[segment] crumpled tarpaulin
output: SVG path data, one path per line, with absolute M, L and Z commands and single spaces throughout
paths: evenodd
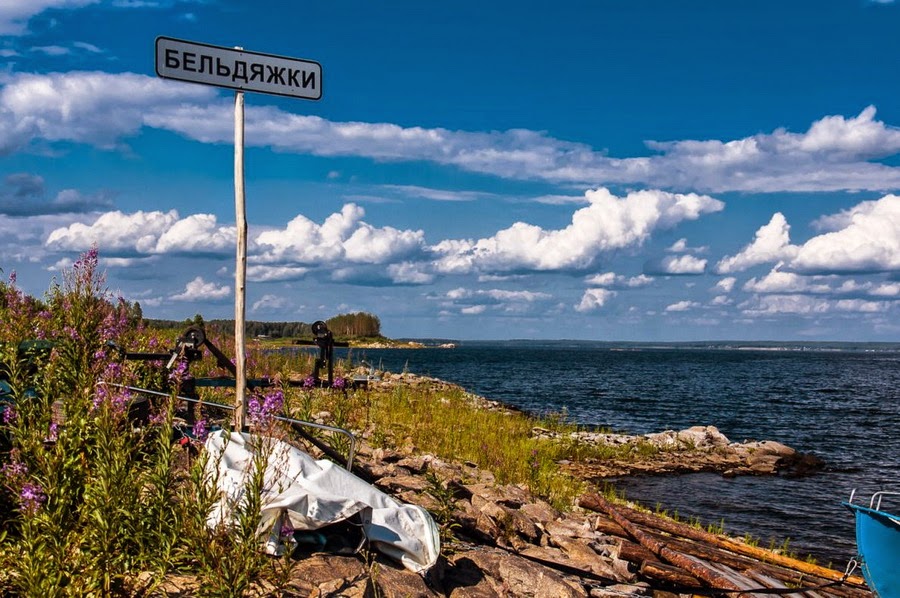
M 423 572 L 432 566 L 438 558 L 440 545 L 438 528 L 427 511 L 419 506 L 404 504 L 377 489 L 331 461 L 314 459 L 303 451 L 285 442 L 272 438 L 247 434 L 227 433 L 221 430 L 209 435 L 205 445 L 208 452 L 210 473 L 218 469 L 217 486 L 223 495 L 209 515 L 209 526 L 233 522 L 233 508 L 241 502 L 254 457 L 260 450 L 271 451 L 265 473 L 259 534 L 266 534 L 287 519 L 295 530 L 315 530 L 359 514 L 366 537 L 373 547 L 415 572 Z

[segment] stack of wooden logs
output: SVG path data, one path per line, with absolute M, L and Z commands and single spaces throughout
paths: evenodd
M 745 595 L 832 596 L 843 598 L 866 598 L 872 595 L 862 578 L 778 554 L 684 524 L 609 502 L 597 493 L 581 497 L 579 503 L 581 507 L 601 514 L 595 525 L 599 532 L 620 538 L 618 558 L 632 563 L 642 577 L 670 587 L 676 593 L 710 594 L 712 589 L 722 593 L 739 592 Z

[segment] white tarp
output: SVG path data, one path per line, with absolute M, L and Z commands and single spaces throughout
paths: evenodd
M 268 437 L 217 431 L 206 440 L 210 472 L 214 475 L 217 468 L 217 484 L 222 497 L 209 515 L 210 526 L 232 523 L 232 510 L 241 502 L 251 470 L 254 453 L 270 453 L 265 475 L 259 532 L 264 535 L 286 518 L 296 530 L 315 530 L 360 513 L 365 535 L 374 548 L 399 561 L 411 571 L 423 572 L 435 563 L 439 554 L 439 535 L 437 527 L 426 510 L 418 506 L 403 504 L 330 461 L 316 460 L 290 444 Z

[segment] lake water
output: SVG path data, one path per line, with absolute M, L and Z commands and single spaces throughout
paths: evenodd
M 633 477 L 615 481 L 628 497 L 653 508 L 658 504 L 685 517 L 696 516 L 709 523 L 725 522 L 726 531 L 734 535 L 751 534 L 764 545 L 790 538 L 790 549 L 842 567 L 856 553 L 852 514 L 840 505 L 855 487 L 866 500 L 873 491 L 900 487 L 900 345 L 893 350 L 763 350 L 757 349 L 612 346 L 595 342 L 465 342 L 452 349 L 390 350 L 355 350 L 353 360 L 365 359 L 377 367 L 396 372 L 406 370 L 451 381 L 475 393 L 535 413 L 566 410 L 573 421 L 637 434 L 712 424 L 732 440 L 775 440 L 820 457 L 828 464 L 824 471 L 804 478 L 764 476 L 727 479 L 715 474 L 699 474 Z

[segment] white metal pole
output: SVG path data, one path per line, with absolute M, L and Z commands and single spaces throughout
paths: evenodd
M 235 391 L 234 430 L 240 432 L 245 428 L 247 400 L 246 395 L 245 330 L 246 263 L 247 255 L 247 230 L 244 179 L 244 162 L 243 158 L 244 142 L 244 93 L 238 90 L 235 94 L 235 124 L 234 139 L 235 153 L 234 172 L 237 239 L 235 281 L 235 366 L 236 370 Z

